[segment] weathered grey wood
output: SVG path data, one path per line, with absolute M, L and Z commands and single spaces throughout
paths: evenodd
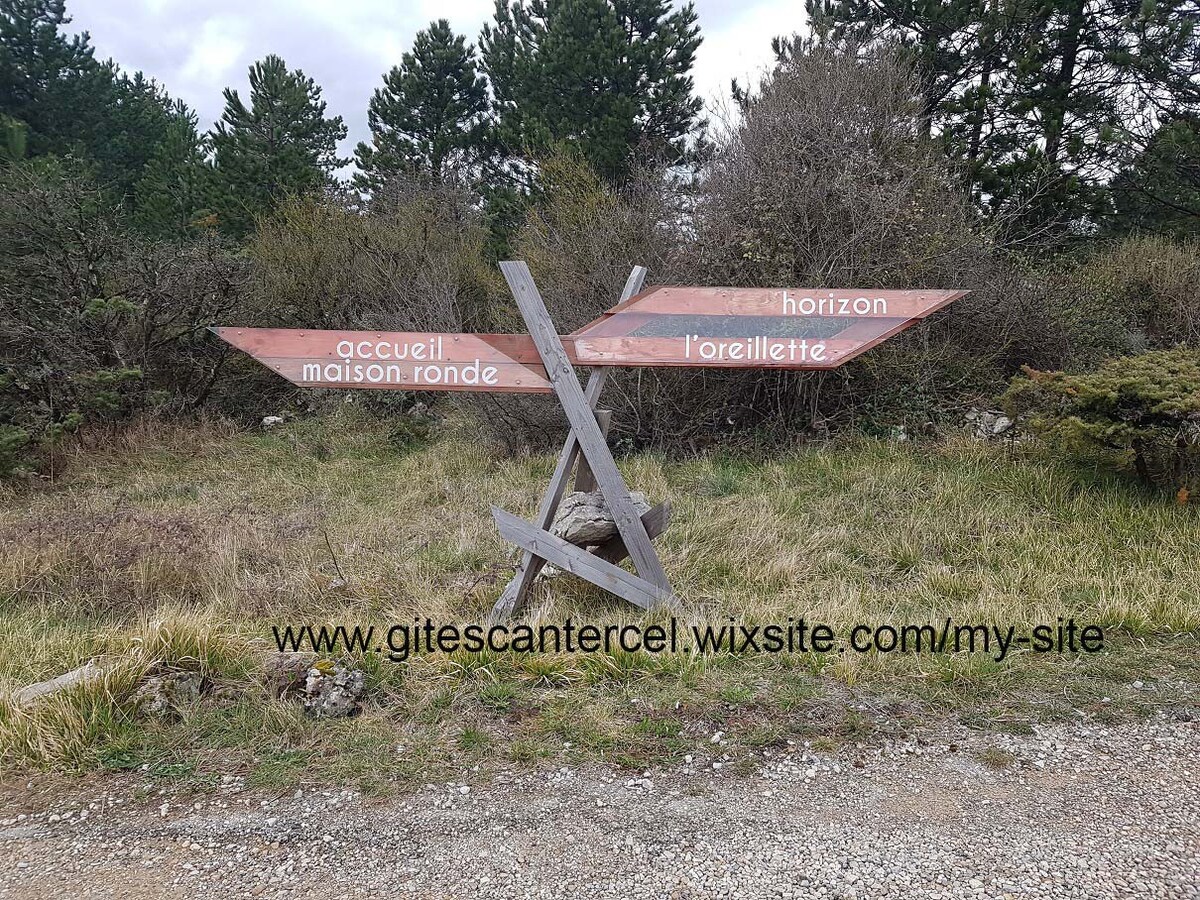
M 593 474 L 585 456 L 580 459 L 576 473 L 574 491 L 589 493 L 596 490 L 597 485 Z M 601 432 L 607 440 L 612 418 L 612 410 L 598 410 L 595 413 Z
M 641 521 L 649 537 L 653 539 L 663 532 L 669 524 L 672 507 L 670 501 L 664 501 L 642 515 Z M 591 554 L 616 565 L 628 556 L 628 551 L 620 535 L 615 535 L 604 543 L 591 549 Z
M 569 476 L 578 456 L 579 445 L 572 429 L 568 434 L 534 523 L 544 531 L 550 527 L 568 482 Z M 516 573 L 494 605 L 490 618 L 493 622 L 502 621 L 519 611 L 545 561 L 526 551 Z M 600 367 L 591 370 L 584 394 L 590 408 L 595 409 L 608 378 L 608 369 Z M 641 291 L 647 271 L 645 267 L 635 266 L 631 271 L 621 295 L 622 303 Z
M 587 458 L 636 569 L 641 576 L 670 595 L 670 586 L 665 571 L 630 499 L 628 489 L 609 451 L 592 409 L 586 398 L 527 265 L 522 262 L 503 262 L 501 268 L 541 356 L 544 366 L 583 453 Z
M 493 506 L 492 513 L 500 533 L 505 539 L 522 547 L 528 552 L 644 609 L 648 609 L 673 598 L 658 587 L 546 531 L 538 529 L 531 523 Z

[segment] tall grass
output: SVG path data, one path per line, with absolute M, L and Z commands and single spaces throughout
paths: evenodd
M 559 732 L 556 703 L 591 704 L 611 719 L 626 695 L 683 712 L 739 708 L 795 715 L 795 685 L 819 677 L 949 704 L 1000 706 L 1067 678 L 1085 700 L 1084 677 L 1151 666 L 1193 666 L 1200 619 L 1200 569 L 1193 564 L 1200 531 L 1196 512 L 1087 473 L 1070 472 L 1032 450 L 955 439 L 919 446 L 858 439 L 762 459 L 731 454 L 677 461 L 646 455 L 620 461 L 630 485 L 676 505 L 673 524 L 657 543 L 688 620 L 769 623 L 800 617 L 842 628 L 857 623 L 957 620 L 1023 626 L 1067 616 L 1106 627 L 1119 651 L 1100 660 L 1018 655 L 999 665 L 969 658 L 571 655 L 415 658 L 402 665 L 364 659 L 379 712 L 319 734 L 289 712 L 285 722 L 252 676 L 274 624 L 480 620 L 511 573 L 515 555 L 490 525 L 490 504 L 531 516 L 554 460 L 542 456 L 499 458 L 452 424 L 424 443 L 392 440 L 386 427 L 349 411 L 330 419 L 298 421 L 261 434 L 223 426 L 143 427 L 81 452 L 52 486 L 0 487 L 0 694 L 101 656 L 115 661 L 105 680 L 24 709 L 0 699 L 0 759 L 81 767 L 104 760 L 113 747 L 147 742 L 128 704 L 134 684 L 152 668 L 194 668 L 236 688 L 237 702 L 197 717 L 182 733 L 165 726 L 159 747 L 228 748 L 254 741 L 272 745 L 271 773 L 338 756 L 327 742 L 393 741 L 433 754 L 440 743 L 483 754 L 494 742 L 458 736 L 462 728 L 508 732 L 519 756 Z M 645 620 L 641 613 L 566 575 L 538 587 L 526 616 L 534 622 Z M 625 733 L 634 749 L 666 744 L 649 724 L 635 732 L 593 722 L 578 726 L 590 734 Z M 413 750 L 394 766 L 415 766 Z

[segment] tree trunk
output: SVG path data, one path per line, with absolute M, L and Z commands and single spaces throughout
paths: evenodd
M 1063 6 L 1068 19 L 1056 54 L 1061 59 L 1058 72 L 1049 85 L 1047 106 L 1044 117 L 1045 155 L 1051 167 L 1057 167 L 1062 146 L 1066 114 L 1071 98 L 1080 47 L 1086 16 L 1086 0 L 1073 0 Z

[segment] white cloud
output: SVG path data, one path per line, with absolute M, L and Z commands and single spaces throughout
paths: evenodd
M 731 80 L 737 79 L 743 86 L 756 83 L 759 77 L 774 62 L 770 44 L 772 38 L 806 31 L 805 15 L 801 3 L 776 0 L 762 0 L 730 14 L 719 27 L 709 30 L 704 28 L 704 3 L 697 4 L 704 40 L 698 52 L 694 74 L 697 94 L 709 104 L 718 104 L 729 100 Z
M 235 75 L 245 55 L 246 43 L 246 28 L 244 22 L 228 17 L 219 17 L 205 21 L 192 42 L 190 51 L 178 72 L 179 77 L 188 84 L 218 90 L 229 84 Z

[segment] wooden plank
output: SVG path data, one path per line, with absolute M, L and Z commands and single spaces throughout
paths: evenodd
M 877 343 L 874 336 L 870 339 L 844 340 L 836 338 L 740 337 L 713 337 L 700 334 L 677 337 L 625 337 L 575 338 L 577 358 L 585 365 L 602 366 L 786 369 L 833 369 Z M 893 334 L 918 320 L 890 320 L 875 320 L 887 324 L 887 334 Z
M 365 341 L 368 349 L 373 344 L 397 345 L 401 346 L 426 343 L 432 338 L 442 338 L 448 352 L 461 356 L 469 354 L 488 361 L 517 362 L 541 370 L 541 359 L 531 337 L 526 334 L 397 332 L 379 331 L 264 328 L 211 327 L 210 331 L 249 355 L 277 358 L 340 358 L 336 348 L 341 341 L 349 341 L 355 349 Z M 567 342 L 563 346 L 574 363 L 574 344 Z M 388 358 L 395 360 L 395 351 L 388 353 Z
M 551 392 L 551 387 L 531 339 L 526 336 L 281 329 L 265 328 L 214 328 L 216 335 L 302 387 L 331 387 L 347 389 L 460 390 L 532 392 Z
M 535 523 L 543 530 L 549 529 L 562 497 L 572 468 L 576 461 L 579 448 L 574 432 L 570 431 L 566 438 L 555 468 L 542 500 Z M 519 610 L 545 561 L 526 551 L 517 571 L 495 604 L 490 616 L 491 621 L 503 621 Z M 591 371 L 585 391 L 585 397 L 590 408 L 594 409 L 599 400 L 608 376 L 607 370 L 598 368 Z M 635 295 L 642 287 L 647 271 L 643 266 L 634 266 L 627 280 L 622 295 L 622 299 Z
M 540 366 L 536 369 L 514 362 L 490 362 L 477 359 L 459 362 L 386 362 L 353 358 L 344 360 L 328 361 L 298 358 L 292 359 L 257 357 L 258 361 L 300 387 L 313 388 L 361 389 L 423 391 L 458 391 L 524 393 L 550 393 L 553 389 Z
M 594 476 L 585 456 L 579 462 L 576 473 L 574 488 L 576 492 L 589 493 L 596 490 L 597 485 Z M 596 410 L 595 414 L 601 431 L 607 441 L 611 425 L 612 415 L 612 410 Z
M 663 501 L 652 508 L 640 518 L 649 537 L 653 539 L 663 532 L 669 524 L 672 508 L 670 501 Z M 591 553 L 598 557 L 614 564 L 619 563 L 628 556 L 628 550 L 619 534 L 599 546 L 592 548 Z
M 542 500 L 535 523 L 541 530 L 549 529 L 562 497 L 578 455 L 579 446 L 573 431 L 569 432 Z M 526 550 L 516 573 L 494 605 L 490 618 L 494 622 L 503 621 L 519 611 L 545 561 Z M 602 389 L 606 377 L 605 370 L 593 369 L 588 382 L 588 395 L 593 398 L 589 402 L 594 405 Z
M 729 316 L 924 318 L 969 292 L 958 290 L 884 290 L 869 288 L 751 288 L 684 286 L 658 286 L 633 297 L 610 310 L 609 314 L 618 315 L 628 312 L 663 315 Z M 587 333 L 588 325 L 576 333 Z
M 592 408 L 579 384 L 527 265 L 522 262 L 503 262 L 501 267 L 541 356 L 548 375 L 583 453 L 588 459 L 597 482 L 629 551 L 637 571 L 647 580 L 669 593 L 669 581 L 629 496 L 629 492 L 601 433 Z
M 322 359 L 334 360 L 351 358 L 382 362 L 480 359 L 492 362 L 516 362 L 541 368 L 541 360 L 529 335 L 300 329 L 215 327 L 210 330 L 232 345 L 255 357 Z
M 501 535 L 507 540 L 522 547 L 528 552 L 582 578 L 599 587 L 644 609 L 648 609 L 672 599 L 669 592 L 546 531 L 538 529 L 531 523 L 493 506 L 492 513 Z
M 503 334 L 487 333 L 476 335 L 483 341 L 487 343 L 514 361 L 523 363 L 540 371 L 543 366 L 535 344 L 530 336 L 526 334 Z M 572 364 L 576 362 L 573 342 L 564 341 L 564 348 Z

